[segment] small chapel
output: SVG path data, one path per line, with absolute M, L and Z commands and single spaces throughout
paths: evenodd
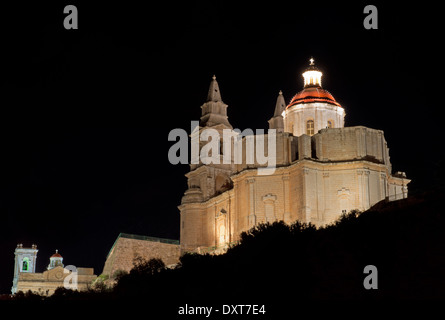
M 35 244 L 30 247 L 24 247 L 21 243 L 17 245 L 14 253 L 15 257 L 14 270 L 13 285 L 10 293 L 15 294 L 21 291 L 24 293 L 30 291 L 36 294 L 47 296 L 53 295 L 57 288 L 66 286 L 65 278 L 70 277 L 69 282 L 73 285 L 80 291 L 84 291 L 89 289 L 96 278 L 93 268 L 70 268 L 64 267 L 62 255 L 56 249 L 54 254 L 49 258 L 50 262 L 45 271 L 41 273 L 36 272 L 37 256 L 38 250 Z

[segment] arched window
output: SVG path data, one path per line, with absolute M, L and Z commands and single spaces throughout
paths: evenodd
M 23 260 L 22 265 L 22 271 L 29 271 L 29 258 L 25 257 Z
M 311 136 L 314 135 L 314 122 L 311 118 L 310 120 L 307 120 L 306 125 L 306 134 Z
M 327 128 L 333 128 L 334 126 L 334 124 L 333 120 L 328 120 L 327 123 Z

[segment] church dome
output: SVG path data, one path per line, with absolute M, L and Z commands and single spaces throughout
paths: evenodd
M 301 104 L 319 102 L 327 103 L 333 105 L 340 107 L 342 106 L 334 99 L 331 93 L 326 90 L 322 88 L 321 83 L 322 72 L 315 66 L 313 57 L 312 59 L 311 57 L 309 66 L 303 74 L 304 82 L 304 89 L 296 94 L 292 99 L 287 108 L 297 104 Z
M 302 75 L 304 79 L 304 85 L 302 90 L 293 97 L 283 113 L 284 131 L 291 133 L 295 136 L 300 136 L 304 134 L 311 136 L 323 129 L 328 128 L 343 128 L 345 113 L 343 108 L 335 99 L 331 93 L 322 87 L 322 79 L 323 73 L 315 65 L 312 57 L 309 66 Z
M 307 87 L 301 91 L 296 94 L 292 99 L 287 108 L 297 104 L 303 104 L 307 103 L 322 102 L 334 105 L 341 107 L 341 106 L 328 91 L 320 87 L 311 86 L 313 87 Z
M 50 263 L 47 268 L 49 270 L 53 269 L 54 268 L 59 266 L 63 267 L 63 257 L 59 254 L 57 248 L 56 251 L 50 258 Z
M 56 253 L 55 253 L 49 258 L 62 258 L 62 257 L 57 251 L 56 249 Z

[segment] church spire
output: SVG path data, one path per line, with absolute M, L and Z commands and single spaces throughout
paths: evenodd
M 277 116 L 282 116 L 282 112 L 285 110 L 286 106 L 284 98 L 281 90 L 280 89 L 279 94 L 276 103 L 274 115 L 274 117 Z
M 281 89 L 277 98 L 277 99 L 275 107 L 274 116 L 268 121 L 269 123 L 269 129 L 276 129 L 278 134 L 284 131 L 284 121 L 282 116 L 282 112 L 285 110 L 286 106 L 284 98 Z
M 207 102 L 211 101 L 218 102 L 222 102 L 221 96 L 218 83 L 216 80 L 216 76 L 214 75 L 213 75 L 211 83 L 209 89 L 207 98 Z
M 214 74 L 210 85 L 206 102 L 201 106 L 202 111 L 202 115 L 200 121 L 200 126 L 203 127 L 205 126 L 210 127 L 218 125 L 222 125 L 228 128 L 233 129 L 228 120 L 227 111 L 227 105 L 223 103 L 218 83 Z

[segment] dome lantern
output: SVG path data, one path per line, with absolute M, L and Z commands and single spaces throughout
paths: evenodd
M 321 81 L 322 73 L 319 69 L 315 67 L 314 60 L 311 56 L 310 60 L 310 64 L 307 70 L 302 74 L 304 79 L 304 88 L 311 87 L 321 87 Z

